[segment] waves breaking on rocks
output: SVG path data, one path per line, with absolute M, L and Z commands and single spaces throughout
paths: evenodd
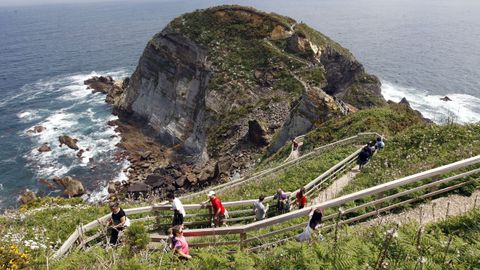
M 11 181 L 23 181 L 29 184 L 24 187 L 54 195 L 59 192 L 54 190 L 47 191 L 38 181 L 42 179 L 49 179 L 55 176 L 61 177 L 67 175 L 74 176 L 82 181 L 89 192 L 84 198 L 92 202 L 105 199 L 108 195 L 106 185 L 108 181 L 118 181 L 127 180 L 127 175 L 122 171 L 129 166 L 128 161 L 119 161 L 114 159 L 114 153 L 120 150 L 116 146 L 121 139 L 114 126 L 106 125 L 108 121 L 118 119 L 111 114 L 111 107 L 104 102 L 104 95 L 88 90 L 83 81 L 93 76 L 108 75 L 119 80 L 127 76 L 132 72 L 123 68 L 111 71 L 73 74 L 44 79 L 23 86 L 20 92 L 2 102 L 0 106 L 15 106 L 20 110 L 15 113 L 17 120 L 23 126 L 14 132 L 19 141 L 24 141 L 25 146 L 18 155 L 24 163 L 22 167 L 31 171 L 32 179 L 12 179 L 19 176 L 10 173 Z M 59 137 L 65 135 L 78 140 L 77 144 L 80 150 L 76 151 L 64 145 L 60 146 Z M 39 147 L 46 143 L 50 150 L 45 152 L 40 152 Z M 31 132 L 37 127 L 42 127 L 40 132 Z M 2 156 L 2 163 L 9 162 Z M 20 191 L 17 191 L 12 195 L 13 199 Z M 5 193 L 6 189 L 0 192 Z
M 413 88 L 400 86 L 387 81 L 382 81 L 382 95 L 388 100 L 398 102 L 405 97 L 413 108 L 421 112 L 426 118 L 430 119 L 436 123 L 444 123 L 448 121 L 452 122 L 467 123 L 475 123 L 480 121 L 480 98 L 465 94 L 453 93 L 445 95 L 430 94 L 429 92 Z M 444 101 L 440 99 L 446 96 L 452 100 L 450 101 Z

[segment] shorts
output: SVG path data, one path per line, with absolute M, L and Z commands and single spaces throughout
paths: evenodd
M 184 216 L 178 211 L 174 211 L 173 222 L 172 221 L 173 226 L 180 225 L 182 225 L 184 222 Z

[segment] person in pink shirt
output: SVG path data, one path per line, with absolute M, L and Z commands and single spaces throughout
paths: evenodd
M 174 252 L 178 255 L 180 259 L 189 259 L 193 257 L 189 254 L 189 246 L 184 236 L 183 235 L 183 229 L 181 225 L 177 225 L 172 228 L 173 239 L 172 240 L 172 246 L 174 250 Z

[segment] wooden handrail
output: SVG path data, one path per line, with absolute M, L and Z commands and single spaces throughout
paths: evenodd
M 375 132 L 364 132 L 335 142 L 320 146 L 314 149 L 308 153 L 298 158 L 281 164 L 273 168 L 267 169 L 253 174 L 249 176 L 238 179 L 212 187 L 207 190 L 197 192 L 180 196 L 181 199 L 185 199 L 193 197 L 200 195 L 205 194 L 210 190 L 221 191 L 225 189 L 234 187 L 238 185 L 247 181 L 251 181 L 263 176 L 269 174 L 285 167 L 287 167 L 303 160 L 324 149 L 345 143 L 356 139 L 362 136 L 373 136 L 371 135 L 379 136 L 383 136 Z
M 353 140 L 361 136 L 369 136 L 373 135 L 382 136 L 377 133 L 373 132 L 364 132 L 329 144 L 318 147 L 297 159 L 284 163 L 280 165 L 254 174 L 250 176 L 219 185 L 210 189 L 221 190 L 227 187 L 235 186 L 246 181 L 250 181 L 288 166 L 303 160 L 311 156 L 321 150 Z M 171 209 L 171 205 L 167 205 L 167 202 L 163 202 L 157 205 L 128 209 L 124 209 L 125 213 L 130 215 L 135 214 L 148 213 L 148 212 Z M 59 258 L 65 254 L 74 244 L 80 236 L 77 229 L 52 256 L 53 259 Z M 81 227 L 82 232 L 87 232 L 104 223 L 110 218 L 110 214 L 107 214 Z M 252 204 L 256 201 L 256 199 L 250 200 L 227 202 L 223 203 L 226 207 L 240 206 Z M 207 205 L 200 204 L 184 205 L 186 210 L 200 209 L 208 207 Z M 203 194 L 207 191 L 202 191 L 186 195 L 179 197 L 183 199 Z M 273 199 L 273 196 L 269 196 L 264 199 L 268 201 Z M 214 229 L 210 235 L 216 235 Z M 325 173 L 321 175 L 328 176 Z M 319 176 L 315 179 L 321 179 Z M 231 229 L 235 229 L 234 227 L 230 227 Z M 188 235 L 188 231 L 184 232 Z M 313 182 L 312 180 L 309 184 Z M 291 193 L 286 193 L 290 195 Z
M 311 207 L 318 208 L 324 208 L 322 209 L 337 207 L 354 200 L 373 195 L 418 181 L 422 180 L 448 172 L 469 166 L 480 162 L 480 156 L 476 156 L 471 158 L 459 161 L 453 163 L 429 170 L 395 180 L 369 188 L 314 205 Z M 203 236 L 210 235 L 221 235 L 234 233 L 247 232 L 267 227 L 300 217 L 305 216 L 309 213 L 310 208 L 304 208 L 264 220 L 255 222 L 241 226 L 235 226 L 224 228 L 207 229 L 189 230 L 184 231 L 189 235 Z

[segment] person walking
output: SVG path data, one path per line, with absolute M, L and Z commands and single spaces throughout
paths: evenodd
M 385 147 L 385 143 L 383 141 L 381 137 L 377 137 L 376 140 L 375 147 L 377 150 L 382 149 Z
M 190 254 L 189 247 L 188 243 L 183 235 L 183 228 L 181 225 L 177 225 L 172 228 L 172 232 L 173 236 L 171 245 L 174 252 L 181 259 L 185 259 L 187 260 L 193 258 Z
M 262 220 L 266 218 L 266 214 L 268 211 L 268 203 L 266 207 L 265 206 L 263 203 L 265 197 L 263 196 L 265 195 L 260 195 L 258 201 L 257 201 L 253 203 L 255 215 L 255 220 L 258 221 Z
M 123 230 L 129 225 L 129 221 L 123 209 L 121 209 L 118 202 L 111 202 L 109 205 L 112 214 L 108 222 L 108 227 L 109 225 L 108 231 L 111 235 L 109 244 L 114 246 L 118 244 L 118 238 L 119 232 Z
M 214 191 L 209 191 L 208 195 L 213 211 L 213 221 L 215 226 L 217 227 L 221 225 L 226 226 L 226 223 L 227 211 L 224 207 L 219 197 L 217 196 L 216 195 Z
M 274 199 L 277 199 L 277 209 L 279 214 L 282 214 L 289 211 L 290 206 L 288 200 L 288 194 L 283 191 L 282 189 L 278 189 L 275 195 L 274 194 Z
M 302 187 L 296 195 L 296 204 L 299 210 L 305 207 L 307 203 L 306 191 L 304 187 Z
M 358 155 L 357 162 L 357 163 L 359 166 L 359 170 L 361 170 L 368 161 L 370 157 L 371 153 L 371 150 L 368 144 L 364 146 Z
M 311 240 L 312 236 L 312 235 L 316 230 L 317 226 L 321 223 L 323 215 L 323 209 L 319 208 L 316 208 L 316 210 L 313 206 L 311 210 L 309 213 L 309 221 L 306 227 L 303 232 L 296 236 L 297 241 L 304 242 L 302 241 L 307 241 Z M 319 235 L 320 239 L 324 240 L 323 239 L 323 237 L 320 233 Z
M 180 199 L 175 197 L 174 193 L 169 193 L 167 196 L 168 201 L 172 204 L 172 209 L 174 213 L 172 224 L 174 226 L 178 225 L 182 225 L 183 227 L 184 219 L 184 218 L 186 214 L 184 207 Z

